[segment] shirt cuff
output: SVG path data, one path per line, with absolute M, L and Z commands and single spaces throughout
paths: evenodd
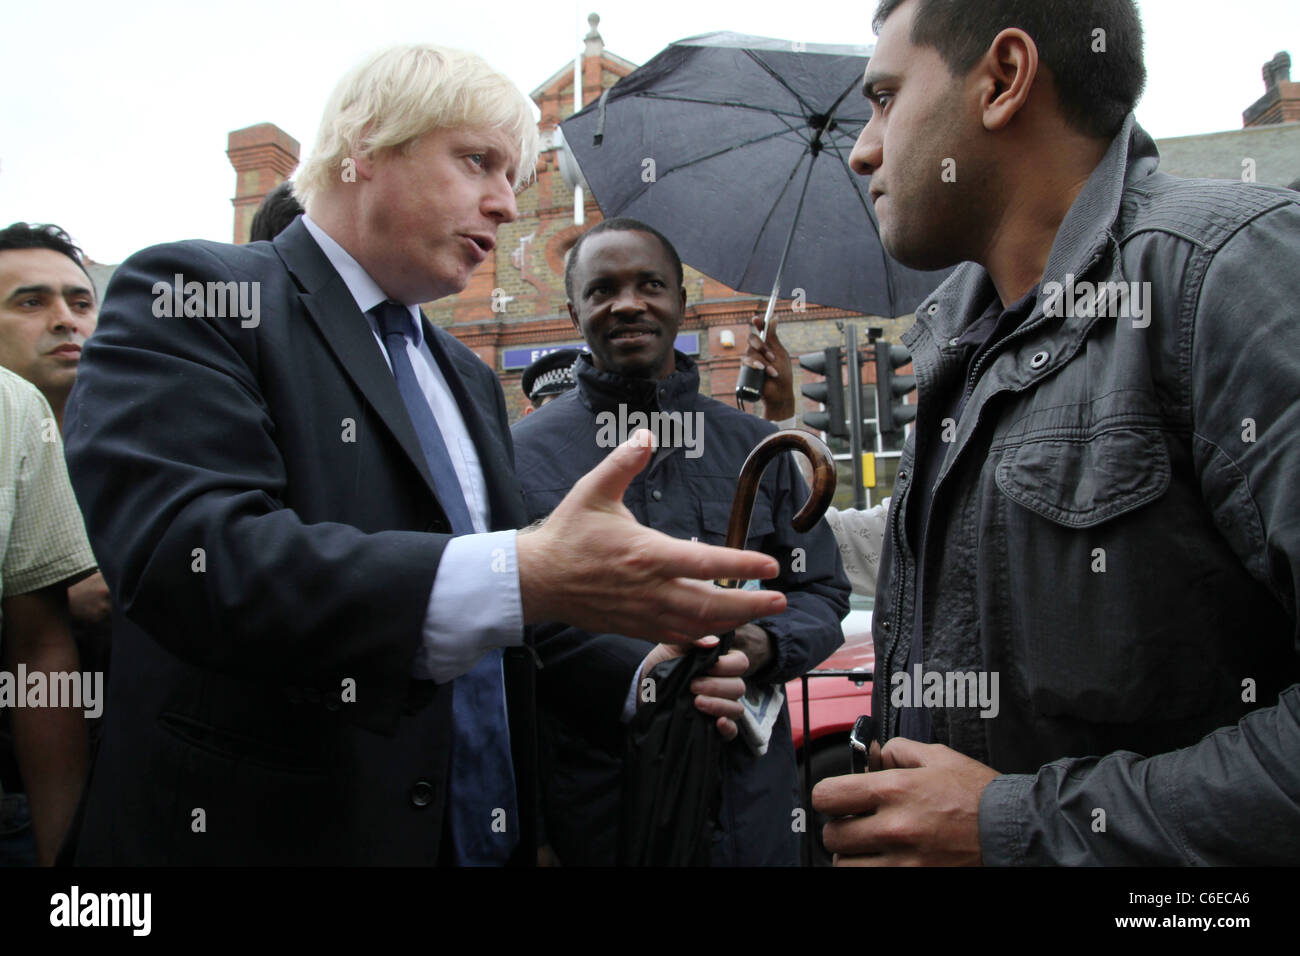
M 1035 781 L 1035 776 L 1024 774 L 1005 774 L 994 778 L 985 788 L 980 801 L 978 823 L 982 862 L 986 866 L 1008 866 L 1025 865 L 1025 853 L 1023 825 L 1027 812 L 1029 792 Z
M 622 723 L 629 724 L 635 715 L 637 706 L 637 692 L 644 666 L 644 659 L 634 673 L 624 704 L 621 719 Z
M 523 622 L 516 549 L 516 530 L 458 536 L 449 541 L 441 556 L 428 603 L 422 638 L 413 663 L 412 677 L 445 683 L 470 671 L 487 649 L 523 644 Z

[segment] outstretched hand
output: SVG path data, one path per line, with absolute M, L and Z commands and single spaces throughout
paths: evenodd
M 669 643 L 684 643 L 698 637 L 725 632 L 751 620 L 782 613 L 787 605 L 784 593 L 717 588 L 714 579 L 767 580 L 780 574 L 776 559 L 763 554 L 678 540 L 639 524 L 621 501 L 629 483 L 646 465 L 653 451 L 653 436 L 648 430 L 640 430 L 582 478 L 541 525 L 519 532 L 517 540 L 518 571 L 524 622 L 559 621 L 593 632 L 614 632 Z

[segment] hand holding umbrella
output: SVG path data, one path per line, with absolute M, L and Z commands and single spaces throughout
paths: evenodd
M 709 674 L 729 650 L 730 632 L 709 650 L 694 649 L 676 661 L 653 668 L 642 682 L 641 701 L 646 701 L 647 680 L 652 704 L 637 711 L 629 730 L 624 782 L 623 820 L 620 835 L 619 860 L 621 865 L 707 865 L 710 845 L 709 835 L 717 814 L 722 768 L 722 739 L 695 705 L 695 682 Z M 745 545 L 761 474 L 771 459 L 788 450 L 802 451 L 813 464 L 812 494 L 792 520 L 795 531 L 807 531 L 821 518 L 833 497 L 836 479 L 833 458 L 823 442 L 802 431 L 781 431 L 768 436 L 751 452 L 742 467 L 725 538 L 729 546 Z M 730 578 L 716 582 L 722 588 L 739 588 L 744 581 Z

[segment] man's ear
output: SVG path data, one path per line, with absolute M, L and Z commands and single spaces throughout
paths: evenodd
M 571 301 L 566 301 L 566 307 L 575 330 L 581 335 L 582 331 L 580 323 L 575 309 Z
M 680 289 L 681 309 L 684 317 L 687 301 L 687 293 L 684 287 L 684 283 L 682 283 Z
M 1036 44 L 1030 36 L 1018 28 L 1007 28 L 997 35 L 983 59 L 974 69 L 980 72 L 982 117 L 984 127 L 991 131 L 1003 129 L 1025 107 L 1035 83 L 1039 69 L 1039 56 Z
M 367 181 L 373 179 L 376 160 L 375 150 L 363 151 L 353 149 L 350 155 L 354 163 L 358 177 Z
M 351 144 L 349 155 L 355 165 L 357 173 L 362 179 L 368 180 L 373 177 L 377 154 L 376 149 L 361 149 L 360 144 L 367 142 L 371 129 L 368 124 L 362 130 L 356 142 Z

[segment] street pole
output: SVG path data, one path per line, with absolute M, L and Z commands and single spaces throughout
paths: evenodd
M 853 469 L 853 507 L 857 509 L 865 509 L 862 467 L 862 424 L 861 378 L 860 357 L 857 345 L 857 327 L 850 323 L 845 326 L 845 348 L 848 365 L 846 370 L 848 382 L 850 451 Z

